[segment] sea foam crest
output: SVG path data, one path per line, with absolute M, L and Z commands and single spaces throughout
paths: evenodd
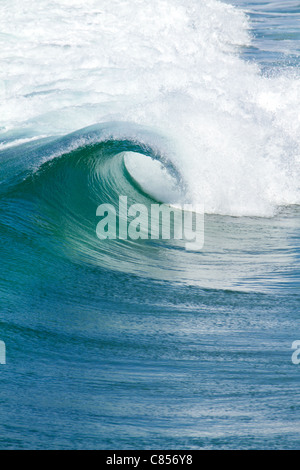
M 1 37 L 0 58 L 0 74 L 2 103 L 0 113 L 0 126 L 10 130 L 30 123 L 41 134 L 66 133 L 97 122 L 124 121 L 148 126 L 169 137 L 176 152 L 172 157 L 186 184 L 185 198 L 191 203 L 203 202 L 208 213 L 272 216 L 279 205 L 300 203 L 299 187 L 300 123 L 300 90 L 299 73 L 296 69 L 278 72 L 269 77 L 262 74 L 257 64 L 245 62 L 240 56 L 239 47 L 249 45 L 251 41 L 249 21 L 243 13 L 230 5 L 214 0 L 108 0 L 83 2 L 74 0 L 2 0 L 0 20 Z M 138 180 L 145 180 L 145 172 L 141 163 L 133 176 Z M 147 166 L 148 180 L 156 179 L 157 165 L 150 174 Z

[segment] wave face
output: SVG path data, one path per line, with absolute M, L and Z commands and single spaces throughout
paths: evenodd
M 295 254 L 288 239 L 284 241 L 284 235 L 270 234 L 270 226 L 259 219 L 250 219 L 247 224 L 243 218 L 238 222 L 212 216 L 207 220 L 205 228 L 205 252 L 186 253 L 184 240 L 141 240 L 126 242 L 119 240 L 100 241 L 95 234 L 99 220 L 96 216 L 97 207 L 101 204 L 112 204 L 117 210 L 120 195 L 127 195 L 129 208 L 132 204 L 141 203 L 150 210 L 152 204 L 158 202 L 150 192 L 160 194 L 161 200 L 172 197 L 172 203 L 177 204 L 185 190 L 186 186 L 168 154 L 159 154 L 160 150 L 169 146 L 167 141 L 147 129 L 122 123 L 110 123 L 90 127 L 63 137 L 34 140 L 2 150 L 2 182 L 0 189 L 2 205 L 0 212 L 2 222 L 0 226 L 4 245 L 10 245 L 11 230 L 18 236 L 34 239 L 40 248 L 30 250 L 30 259 L 39 262 L 41 249 L 50 261 L 54 255 L 75 263 L 166 281 L 177 281 L 208 288 L 224 288 L 248 291 L 269 291 L 275 284 L 279 289 L 282 284 L 282 269 L 285 264 L 291 264 L 291 276 L 293 277 L 292 267 Z M 270 238 L 264 253 L 254 259 L 242 254 L 252 250 L 262 237 Z M 220 277 L 219 265 L 215 258 L 216 250 L 222 252 L 222 261 L 226 267 L 228 278 Z M 264 278 L 266 269 L 272 271 L 275 265 L 277 272 L 266 283 Z M 285 210 L 289 218 L 297 215 L 297 209 Z M 236 245 L 236 231 L 243 235 L 243 241 Z M 274 228 L 278 222 L 276 217 L 270 224 Z M 156 177 L 147 177 L 153 168 Z M 290 249 L 283 257 L 281 250 Z M 4 246 L 3 259 L 8 257 Z M 133 140 L 128 140 L 127 135 L 135 136 Z M 294 230 L 288 221 L 289 230 Z M 287 229 L 284 225 L 282 233 Z
M 65 133 L 97 123 L 113 121 L 132 123 L 149 127 L 170 141 L 170 157 L 187 184 L 184 199 L 194 203 L 204 203 L 207 213 L 243 216 L 248 215 L 272 216 L 281 205 L 299 204 L 300 104 L 299 68 L 293 67 L 273 73 L 263 73 L 257 63 L 244 61 L 240 56 L 241 48 L 251 48 L 250 24 L 247 16 L 232 6 L 213 0 L 154 0 L 147 4 L 140 0 L 121 1 L 115 0 L 97 2 L 90 0 L 85 3 L 67 0 L 51 2 L 50 10 L 48 0 L 26 2 L 2 0 L 1 4 L 0 37 L 1 102 L 0 117 L 2 141 L 7 143 L 13 134 L 21 139 Z M 134 176 L 143 180 L 143 174 Z M 127 139 L 134 138 L 129 132 Z

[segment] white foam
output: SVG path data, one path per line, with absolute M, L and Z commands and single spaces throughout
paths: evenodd
M 1 94 L 0 125 L 8 129 L 18 128 L 29 120 L 33 120 L 40 133 L 47 134 L 68 132 L 94 123 L 114 120 L 129 121 L 152 127 L 169 136 L 178 151 L 173 162 L 182 173 L 187 184 L 189 201 L 204 203 L 207 212 L 237 215 L 272 215 L 280 204 L 300 204 L 299 178 L 300 174 L 300 83 L 298 70 L 283 71 L 272 77 L 263 77 L 257 65 L 247 63 L 238 56 L 238 46 L 250 44 L 249 23 L 245 15 L 231 6 L 214 0 L 91 0 L 2 0 L 0 6 L 0 72 Z
M 134 179 L 147 194 L 161 202 L 175 205 L 177 202 L 182 200 L 184 196 L 181 191 L 176 180 L 159 161 L 150 158 L 135 152 L 124 152 L 124 160 L 127 170 Z
M 30 138 L 16 139 L 12 141 L 6 142 L 0 142 L 0 151 L 3 150 L 21 145 L 27 143 L 31 142 L 48 137 L 45 135 L 41 135 L 34 137 Z

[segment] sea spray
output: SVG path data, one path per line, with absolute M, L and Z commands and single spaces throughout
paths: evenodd
M 281 205 L 299 204 L 300 104 L 299 69 L 291 68 L 264 75 L 257 64 L 245 62 L 240 55 L 241 47 L 249 47 L 251 43 L 250 23 L 246 15 L 232 6 L 215 0 L 154 0 L 149 3 L 139 0 L 121 1 L 109 0 L 81 2 L 37 0 L 24 2 L 3 0 L 0 7 L 1 17 L 0 79 L 5 85 L 5 94 L 1 104 L 0 121 L 3 141 L 6 132 L 21 130 L 39 135 L 50 135 L 70 132 L 92 124 L 113 121 L 131 122 L 148 127 L 168 138 L 176 150 L 171 157 L 187 186 L 180 202 L 205 203 L 206 212 L 242 216 L 273 216 Z M 137 181 L 145 179 L 141 164 L 133 176 Z M 155 181 L 157 172 L 154 167 L 147 180 Z

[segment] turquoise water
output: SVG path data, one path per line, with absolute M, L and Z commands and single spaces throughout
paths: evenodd
M 30 23 L 40 15 L 38 8 L 26 13 L 16 0 L 2 12 L 18 24 L 28 20 L 20 45 L 3 27 L 4 45 L 1 59 L 6 68 L 0 154 L 0 313 L 0 339 L 6 343 L 7 365 L 0 365 L 0 448 L 5 449 L 299 449 L 299 366 L 292 364 L 292 342 L 299 340 L 300 282 L 299 127 L 299 2 L 250 1 L 230 1 L 236 8 L 228 10 L 217 2 L 176 2 L 172 26 L 165 37 L 162 28 L 148 32 L 154 39 L 147 47 L 137 34 L 134 39 L 144 52 L 141 65 L 139 50 L 117 54 L 122 42 L 98 60 L 98 27 L 114 32 L 115 24 L 108 14 L 131 16 L 130 4 L 125 1 L 117 13 L 103 0 L 98 16 L 78 6 L 73 10 L 63 4 L 61 11 L 49 10 L 48 33 L 30 30 Z M 144 169 L 144 158 L 158 160 L 177 181 L 188 200 L 205 202 L 205 245 L 201 252 L 187 252 L 183 240 L 100 241 L 96 236 L 96 209 L 100 203 L 118 204 L 118 195 L 127 195 L 129 203 L 149 204 L 162 200 L 157 167 Z M 131 175 L 123 157 L 130 151 L 138 156 L 136 173 Z M 176 42 L 182 22 L 193 39 Z M 245 9 L 247 17 L 233 16 L 238 9 Z M 58 32 L 63 17 L 67 33 Z M 49 50 L 48 63 L 41 51 L 39 47 Z M 145 18 L 157 17 L 150 9 Z M 81 37 L 71 35 L 80 27 Z M 45 0 L 40 8 L 49 8 Z

